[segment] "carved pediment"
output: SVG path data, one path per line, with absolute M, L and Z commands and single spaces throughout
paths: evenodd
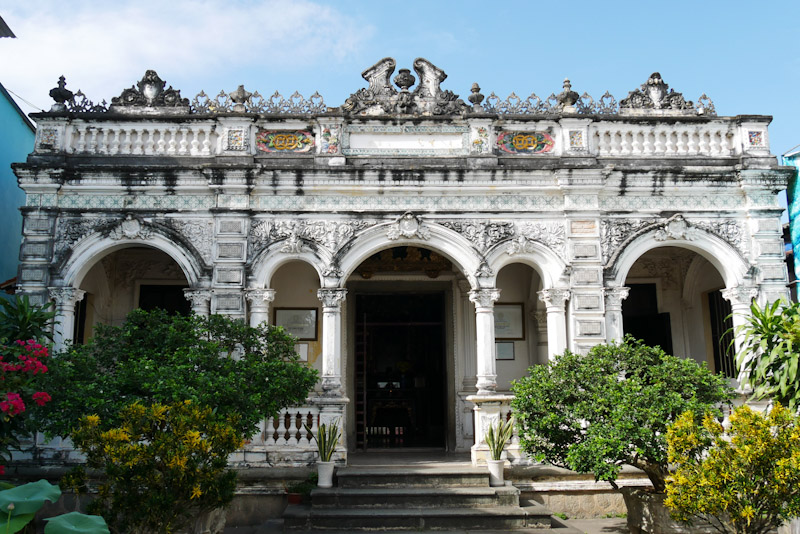
M 417 58 L 413 63 L 414 70 L 419 78 L 419 82 L 413 91 L 409 91 L 418 79 L 407 69 L 400 69 L 393 81 L 400 90 L 393 88 L 390 80 L 396 65 L 395 59 L 385 58 L 363 72 L 362 77 L 369 82 L 368 88 L 363 88 L 350 96 L 340 108 L 346 112 L 357 115 L 409 114 L 422 115 L 441 115 L 461 113 L 469 108 L 458 96 L 449 90 L 442 90 L 440 86 L 447 76 L 443 71 L 424 58 Z
M 189 113 L 189 100 L 181 97 L 180 91 L 173 89 L 171 85 L 165 90 L 166 82 L 160 78 L 155 70 L 147 70 L 144 76 L 136 85 L 122 91 L 119 97 L 112 98 L 111 110 L 132 113 L 143 112 L 145 108 L 163 108 Z
M 674 111 L 693 110 L 694 106 L 693 102 L 685 100 L 682 94 L 669 89 L 669 87 L 663 80 L 659 72 L 655 72 L 649 78 L 640 88 L 629 93 L 628 97 L 620 101 L 620 109 L 645 110 L 669 110 Z

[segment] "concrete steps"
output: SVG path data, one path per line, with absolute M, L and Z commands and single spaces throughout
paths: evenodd
M 352 467 L 339 469 L 336 474 L 336 487 L 328 489 L 316 488 L 311 495 L 311 505 L 288 506 L 283 514 L 283 529 L 295 533 L 322 531 L 328 533 L 374 530 L 395 530 L 407 532 L 421 532 L 435 530 L 455 532 L 499 532 L 578 534 L 553 517 L 549 510 L 533 502 L 520 507 L 519 490 L 510 485 L 497 488 L 490 487 L 488 473 L 485 469 L 459 466 L 433 467 Z

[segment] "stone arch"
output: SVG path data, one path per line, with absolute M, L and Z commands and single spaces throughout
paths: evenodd
M 323 274 L 331 259 L 331 253 L 317 246 L 314 250 L 300 250 L 296 252 L 284 252 L 280 250 L 286 245 L 282 242 L 278 242 L 262 250 L 252 261 L 250 267 L 250 274 L 251 288 L 261 288 L 270 287 L 271 281 L 276 271 L 283 265 L 291 261 L 300 261 L 311 265 L 317 273 L 322 288 L 324 278 Z
M 704 258 L 715 267 L 722 277 L 727 288 L 738 286 L 743 283 L 750 267 L 743 255 L 728 243 L 720 238 L 701 229 L 694 227 L 691 235 L 679 238 L 657 239 L 663 231 L 661 227 L 656 227 L 640 235 L 631 241 L 618 251 L 606 267 L 606 285 L 616 287 L 623 286 L 630 270 L 634 263 L 644 254 L 650 250 L 663 247 L 680 247 L 695 252 Z
M 468 240 L 459 234 L 441 225 L 423 223 L 419 231 L 409 235 L 395 235 L 388 237 L 398 222 L 391 222 L 375 226 L 361 233 L 343 247 L 333 258 L 333 262 L 341 272 L 337 284 L 347 279 L 364 260 L 383 249 L 398 246 L 413 246 L 433 250 L 447 257 L 461 272 L 474 288 L 479 287 L 476 273 L 481 266 L 483 260 Z
M 72 253 L 60 270 L 59 278 L 63 281 L 63 285 L 77 287 L 91 268 L 101 259 L 115 251 L 133 246 L 158 249 L 168 255 L 177 263 L 191 287 L 197 287 L 203 279 L 203 263 L 201 259 L 168 237 L 158 232 L 152 232 L 147 238 L 133 237 L 125 237 L 118 239 L 107 236 L 91 236 L 83 240 L 74 247 Z
M 538 273 L 542 280 L 544 290 L 568 284 L 561 280 L 567 270 L 568 264 L 551 249 L 545 245 L 535 241 L 528 241 L 525 246 L 525 250 L 510 255 L 507 251 L 510 241 L 505 241 L 492 248 L 486 255 L 486 260 L 493 273 L 491 278 L 494 283 L 501 268 L 514 263 L 522 263 L 531 267 Z

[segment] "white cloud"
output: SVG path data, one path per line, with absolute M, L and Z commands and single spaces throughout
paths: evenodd
M 266 71 L 308 70 L 311 66 L 341 61 L 361 48 L 374 32 L 372 27 L 327 5 L 306 0 L 287 2 L 268 0 L 208 0 L 201 2 L 188 0 L 90 1 L 77 2 L 17 0 L 17 4 L 5 8 L 3 16 L 18 38 L 0 40 L 0 82 L 40 107 L 49 108 L 51 103 L 47 94 L 62 73 L 66 76 L 69 90 L 81 89 L 93 100 L 109 99 L 139 79 L 147 68 L 154 68 L 168 83 L 180 88 L 175 81 L 191 80 L 196 84 L 216 80 L 211 89 L 232 81 L 222 74 L 248 69 Z

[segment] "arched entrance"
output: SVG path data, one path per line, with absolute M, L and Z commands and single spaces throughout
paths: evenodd
M 190 313 L 190 304 L 182 291 L 190 285 L 181 268 L 173 258 L 161 250 L 146 246 L 128 246 L 113 251 L 99 259 L 89 268 L 76 287 L 85 292 L 82 299 L 76 303 L 74 342 L 82 343 L 91 337 L 96 324 L 121 325 L 130 311 L 137 308 L 148 309 L 160 308 L 172 313 Z
M 731 304 L 721 296 L 725 283 L 721 274 L 708 260 L 696 252 L 682 247 L 666 246 L 647 251 L 634 262 L 627 274 L 625 285 L 630 290 L 622 305 L 623 324 L 625 333 L 644 340 L 648 345 L 660 345 L 666 352 L 682 357 L 690 357 L 700 362 L 705 362 L 710 368 L 731 378 L 736 378 L 736 369 L 733 359 L 732 335 L 729 331 L 733 326 L 731 319 Z
M 377 252 L 362 262 L 348 280 L 348 322 L 352 338 L 349 360 L 351 368 L 353 405 L 355 448 L 359 450 L 377 449 L 446 448 L 448 436 L 448 422 L 452 420 L 451 400 L 453 368 L 452 360 L 453 348 L 446 340 L 452 337 L 453 281 L 458 277 L 448 259 L 434 251 L 414 246 L 398 246 Z

